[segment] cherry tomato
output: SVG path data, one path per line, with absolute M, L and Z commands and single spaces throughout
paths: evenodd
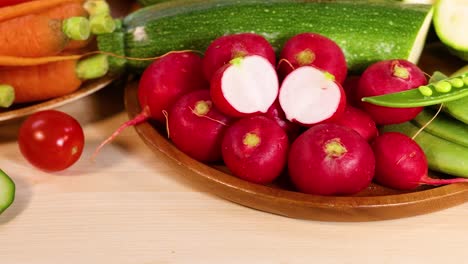
M 8 6 L 11 5 L 15 5 L 20 3 L 32 1 L 30 0 L 1 0 L 0 3 L 0 7 Z
M 31 164 L 42 170 L 51 172 L 64 170 L 74 164 L 80 157 L 82 153 L 84 145 L 84 134 L 81 126 L 74 118 L 65 113 L 54 110 L 47 110 L 38 112 L 28 117 L 22 124 L 20 128 L 18 142 L 21 153 Z

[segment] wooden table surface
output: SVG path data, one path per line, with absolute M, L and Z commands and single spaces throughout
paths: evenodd
M 353 223 L 320 222 L 291 219 L 250 209 L 224 200 L 199 190 L 181 177 L 182 170 L 173 164 L 168 164 L 145 146 L 131 127 L 104 149 L 94 164 L 88 159 L 96 146 L 127 118 L 122 102 L 122 90 L 111 86 L 94 95 L 60 108 L 76 117 L 85 128 L 86 146 L 81 160 L 65 172 L 54 174 L 47 174 L 33 168 L 22 158 L 16 143 L 16 134 L 20 121 L 0 125 L 0 167 L 13 178 L 17 186 L 16 202 L 0 218 L 0 264 L 68 263 L 158 264 L 163 263 L 443 263 L 454 263 L 468 257 L 467 245 L 468 241 L 468 204 L 426 215 L 389 221 Z

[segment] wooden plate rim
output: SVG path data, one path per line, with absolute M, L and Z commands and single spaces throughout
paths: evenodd
M 104 88 L 110 84 L 115 78 L 110 76 L 106 76 L 99 79 L 94 80 L 86 82 L 79 89 L 74 92 L 64 96 L 59 97 L 45 101 L 33 104 L 23 107 L 6 111 L 0 112 L 0 123 L 11 121 L 34 113 L 38 111 L 52 109 L 57 108 L 87 96 L 96 92 Z

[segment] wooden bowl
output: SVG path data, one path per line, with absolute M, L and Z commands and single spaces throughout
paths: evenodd
M 461 204 L 468 200 L 468 184 L 455 184 L 438 187 L 423 187 L 411 192 L 403 192 L 390 189 L 374 184 L 357 195 L 344 197 L 340 196 L 319 196 L 300 193 L 294 190 L 287 177 L 283 175 L 273 184 L 266 186 L 250 183 L 230 175 L 227 169 L 221 165 L 206 165 L 191 158 L 176 148 L 167 138 L 163 128 L 149 122 L 145 122 L 135 127 L 138 134 L 151 150 L 155 152 L 162 152 L 176 166 L 181 166 L 187 170 L 184 176 L 197 187 L 233 202 L 262 211 L 293 218 L 326 221 L 370 221 L 394 219 L 424 214 L 444 209 Z M 137 82 L 132 82 L 127 85 L 125 92 L 125 104 L 130 118 L 135 117 L 141 110 L 137 96 Z M 438 54 L 443 51 L 439 46 L 433 50 L 426 50 L 421 60 L 422 67 L 436 65 L 441 58 L 447 61 L 447 56 Z M 444 67 L 445 71 L 453 72 L 458 65 L 448 62 Z M 447 67 L 454 67 L 448 70 Z

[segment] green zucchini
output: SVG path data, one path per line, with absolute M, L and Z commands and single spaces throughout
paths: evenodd
M 434 28 L 441 41 L 450 49 L 452 53 L 463 59 L 468 61 L 468 36 L 467 32 L 468 18 L 467 14 L 468 12 L 468 0 L 437 0 L 434 6 Z
M 425 131 L 422 131 L 415 139 L 415 140 L 423 150 L 427 158 L 428 164 L 431 170 L 455 176 L 468 178 L 468 148 L 450 141 L 443 139 Z M 421 129 L 411 122 L 405 122 L 407 123 L 385 126 L 381 132 L 399 132 L 412 137 Z
M 122 31 L 125 35 L 125 55 L 131 57 L 150 57 L 159 56 L 173 50 L 195 50 L 203 52 L 213 40 L 222 35 L 244 32 L 254 32 L 262 35 L 272 44 L 278 53 L 285 41 L 296 34 L 304 32 L 316 32 L 332 39 L 344 50 L 350 72 L 360 72 L 370 64 L 380 60 L 397 58 L 406 59 L 416 63 L 419 59 L 432 18 L 432 5 L 405 4 L 393 2 L 378 2 L 371 4 L 367 1 L 310 1 L 276 0 L 270 1 L 248 0 L 241 1 L 231 0 L 214 0 L 208 1 L 192 0 L 190 1 L 172 1 L 146 7 L 129 15 L 124 19 Z M 149 62 L 129 60 L 128 65 L 134 69 L 144 69 Z M 111 51 L 115 48 L 111 45 L 99 45 L 103 51 Z M 112 45 L 121 45 L 119 42 Z
M 13 203 L 15 195 L 15 185 L 11 178 L 4 172 L 0 169 L 0 214 L 3 212 Z

